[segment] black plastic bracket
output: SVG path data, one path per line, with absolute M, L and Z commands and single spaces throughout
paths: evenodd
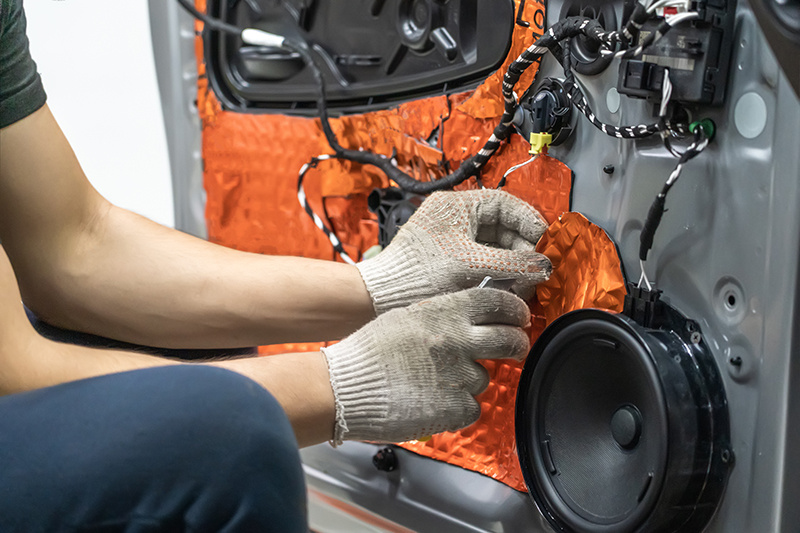
M 735 0 L 696 0 L 693 5 L 700 18 L 673 27 L 660 39 L 644 49 L 642 56 L 636 59 L 623 60 L 620 64 L 617 90 L 622 94 L 659 101 L 665 69 L 669 69 L 669 74 L 672 85 L 672 101 L 685 104 L 720 105 L 724 102 L 727 80 L 729 76 L 731 51 L 733 47 L 735 14 Z M 636 39 L 641 40 L 658 30 L 664 20 L 659 18 L 645 22 Z
M 472 89 L 503 63 L 509 49 L 517 16 L 515 1 L 476 2 L 472 0 L 375 0 L 364 2 L 320 2 L 316 0 L 237 0 L 208 0 L 208 11 L 228 23 L 270 31 L 298 42 L 304 41 L 315 47 L 326 83 L 328 107 L 332 114 L 370 111 L 396 105 L 400 102 Z M 246 45 L 238 36 L 204 31 L 204 51 L 210 85 L 224 108 L 244 112 L 264 112 L 279 111 L 294 115 L 315 115 L 319 85 L 313 73 L 297 55 L 278 50 Z M 538 19 L 534 16 L 530 22 L 532 27 Z
M 665 304 L 660 299 L 662 291 L 658 290 L 648 290 L 644 288 L 637 287 L 634 283 L 628 283 L 628 292 L 624 300 L 624 309 L 622 314 L 630 318 L 639 324 L 647 328 L 655 329 L 663 321 Z

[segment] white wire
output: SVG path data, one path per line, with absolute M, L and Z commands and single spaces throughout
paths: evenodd
M 324 233 L 331 243 L 335 251 L 337 247 L 342 248 L 341 252 L 337 251 L 340 257 L 348 264 L 355 265 L 356 263 L 344 250 L 343 245 L 331 228 L 327 228 L 325 224 L 322 220 L 313 210 L 308 202 L 303 183 L 305 175 L 309 169 L 314 167 L 311 163 L 306 163 L 301 167 L 298 178 L 298 185 L 297 196 L 299 203 L 303 209 L 307 211 L 315 225 Z M 317 162 L 327 160 L 335 157 L 330 154 L 321 154 L 315 158 Z
M 651 284 L 646 274 L 645 269 L 644 261 L 640 259 L 641 276 L 638 283 L 638 288 L 642 288 L 642 284 L 645 284 L 648 291 L 652 290 Z
M 687 2 L 684 0 L 658 0 L 647 8 L 647 13 L 652 13 L 656 10 L 663 7 L 677 7 L 686 6 Z
M 672 92 L 673 87 L 669 75 L 669 69 L 665 68 L 664 73 L 664 78 L 662 84 L 662 96 L 660 110 L 658 115 L 665 118 L 668 104 L 671 98 Z
M 699 18 L 699 13 L 695 12 L 687 12 L 664 17 L 667 24 L 672 27 L 688 20 Z M 630 53 L 630 50 L 624 50 L 614 51 L 607 48 L 601 48 L 600 54 L 605 57 L 620 58 Z M 663 36 L 664 35 L 657 35 L 654 41 L 648 46 L 651 46 Z M 644 49 L 637 50 L 635 55 L 637 56 L 643 53 Z M 658 2 L 666 2 L 667 0 L 658 0 Z M 670 1 L 678 1 L 676 0 L 668 0 Z
M 285 41 L 285 37 L 254 28 L 247 28 L 241 31 L 241 39 L 247 44 L 282 48 Z
M 671 26 L 674 26 L 682 22 L 699 18 L 699 13 L 695 12 L 688 12 L 682 13 L 665 17 L 666 22 Z
M 674 184 L 676 182 L 680 175 L 682 171 L 683 165 L 679 163 L 675 168 L 668 178 L 666 182 L 666 184 L 670 186 Z
M 682 172 L 683 164 L 679 163 L 670 175 L 666 183 L 666 184 L 670 186 L 674 184 L 677 180 Z M 701 142 L 697 143 L 693 143 L 689 146 L 688 150 L 695 150 L 701 152 L 706 148 L 709 143 L 710 139 L 705 137 Z
M 534 154 L 531 158 L 527 160 L 522 163 L 515 165 L 508 169 L 504 174 L 502 178 L 502 181 L 506 179 L 508 175 L 522 167 L 534 161 L 539 154 Z

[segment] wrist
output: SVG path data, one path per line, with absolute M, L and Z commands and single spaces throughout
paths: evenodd
M 373 348 L 374 342 L 371 332 L 362 330 L 342 342 L 321 350 L 326 359 L 334 398 L 335 419 L 332 443 L 335 447 L 345 440 L 356 440 L 369 437 L 388 415 L 388 407 L 385 399 L 388 385 L 386 376 Z
M 333 436 L 335 405 L 325 356 L 319 352 L 289 353 L 265 357 L 257 357 L 205 363 L 210 365 L 225 368 L 245 375 L 269 391 L 280 403 L 291 423 L 300 447 L 316 444 L 330 440 Z
M 404 307 L 437 293 L 437 289 L 430 286 L 430 277 L 418 256 L 418 250 L 422 248 L 416 239 L 396 239 L 386 250 L 377 256 L 356 265 L 371 298 L 376 315 L 380 315 L 392 309 Z M 437 262 L 437 258 L 427 257 L 426 262 Z

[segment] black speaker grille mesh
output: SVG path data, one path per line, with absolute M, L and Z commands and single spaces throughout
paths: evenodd
M 595 327 L 582 323 L 580 333 L 566 329 L 544 357 L 550 353 L 558 357 L 543 377 L 541 397 L 545 399 L 537 411 L 541 413 L 539 434 L 548 440 L 552 461 L 557 471 L 551 478 L 560 496 L 575 513 L 595 523 L 617 523 L 635 512 L 640 505 L 645 486 L 662 477 L 666 451 L 665 411 L 660 399 L 656 373 L 648 358 L 637 351 L 632 338 L 626 342 L 602 335 L 603 323 Z M 632 406 L 642 413 L 641 437 L 635 447 L 627 451 L 615 439 L 611 430 L 611 422 L 615 412 L 626 406 Z

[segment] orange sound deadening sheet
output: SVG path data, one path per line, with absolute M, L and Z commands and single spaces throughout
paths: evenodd
M 199 71 L 198 104 L 203 130 L 204 183 L 207 193 L 206 219 L 211 242 L 257 253 L 291 255 L 337 260 L 328 239 L 318 230 L 296 200 L 298 169 L 312 157 L 330 152 L 317 120 L 276 115 L 252 115 L 224 111 L 209 87 L 202 55 L 202 39 L 195 40 Z M 396 148 L 398 165 L 420 180 L 436 179 L 478 151 L 491 133 L 503 109 L 500 87 L 507 65 L 537 38 L 542 29 L 532 22 L 530 29 L 515 24 L 512 44 L 504 65 L 473 92 L 436 97 L 405 103 L 393 109 L 332 120 L 332 126 L 343 146 L 389 155 Z M 617 255 L 603 234 L 576 215 L 559 216 L 568 211 L 572 178 L 570 169 L 552 157 L 540 156 L 536 161 L 510 175 L 505 189 L 534 205 L 553 226 L 543 240 L 544 253 L 558 259 L 552 280 L 540 290 L 548 305 L 534 304 L 534 336 L 543 329 L 545 320 L 567 309 L 579 304 L 615 308 L 622 277 L 612 272 L 595 284 L 597 265 L 611 269 Z M 524 490 L 515 454 L 513 420 L 515 393 L 521 365 L 507 362 L 485 362 L 492 378 L 490 388 L 480 397 L 483 413 L 478 424 L 458 433 L 435 436 L 427 443 L 412 442 L 403 445 L 415 452 L 486 474 L 515 488 Z M 373 188 L 389 186 L 385 177 L 372 167 L 336 160 L 323 162 L 307 174 L 304 185 L 311 205 L 319 213 L 325 212 L 348 253 L 355 258 L 377 243 L 377 222 L 366 206 L 366 196 Z M 515 135 L 492 159 L 481 176 L 487 187 L 495 186 L 506 169 L 529 158 L 527 142 Z M 319 349 L 319 343 L 261 347 L 264 354 Z M 525 1 L 523 20 L 543 21 L 544 3 Z M 534 64 L 523 76 L 518 86 L 522 90 L 531 84 L 537 68 Z M 438 143 L 425 142 L 438 128 Z M 584 251 L 601 249 L 606 251 L 595 256 Z M 475 188 L 473 179 L 458 188 Z M 198 9 L 205 9 L 205 0 L 197 0 Z M 567 291 L 585 291 L 578 295 Z
M 298 170 L 312 157 L 331 152 L 316 119 L 235 113 L 223 110 L 211 90 L 204 67 L 202 39 L 198 36 L 195 43 L 199 76 L 197 101 L 203 129 L 204 184 L 207 192 L 206 217 L 210 241 L 257 253 L 291 255 L 338 260 L 326 236 L 319 231 L 297 202 L 296 189 Z M 361 148 L 388 156 L 396 148 L 398 165 L 419 180 L 437 179 L 478 151 L 490 135 L 504 109 L 500 88 L 506 67 L 542 33 L 544 21 L 544 4 L 540 1 L 526 1 L 521 19 L 532 22 L 529 28 L 514 24 L 512 41 L 505 63 L 473 92 L 407 102 L 393 109 L 332 120 L 332 127 L 343 146 L 354 149 Z M 366 207 L 366 195 L 374 188 L 390 185 L 376 168 L 331 159 L 307 173 L 304 184 L 309 203 L 319 213 L 325 213 L 349 255 L 355 259 L 377 242 L 377 221 Z M 505 189 L 532 203 L 551 222 L 569 208 L 571 171 L 552 158 L 543 158 L 513 174 Z M 502 147 L 486 167 L 483 176 L 486 186 L 495 186 L 506 169 L 529 158 L 527 143 L 517 135 Z M 317 349 L 319 344 L 262 347 L 262 353 Z M 518 86 L 521 90 L 532 83 L 537 65 L 527 69 Z M 437 129 L 437 144 L 426 142 Z M 476 188 L 474 179 L 459 188 Z M 196 0 L 197 8 L 205 10 L 205 0 Z

